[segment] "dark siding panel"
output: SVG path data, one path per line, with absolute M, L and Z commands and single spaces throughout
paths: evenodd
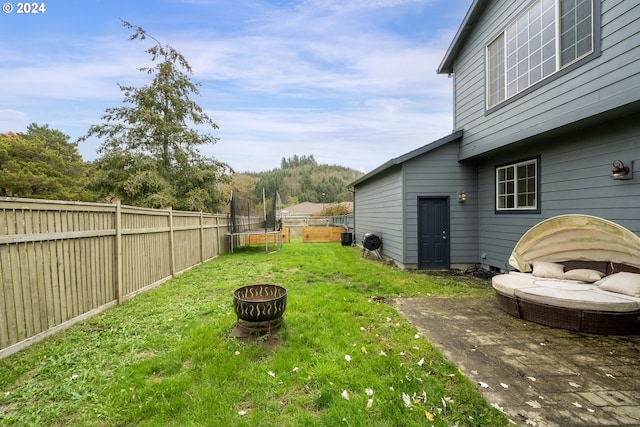
M 519 148 L 512 153 L 486 159 L 479 171 L 478 189 L 480 200 L 480 252 L 487 253 L 487 264 L 503 268 L 514 246 L 522 235 L 532 226 L 544 219 L 557 215 L 572 213 L 579 213 L 599 216 L 617 223 L 640 235 L 640 122 L 622 118 L 606 125 L 556 137 L 545 142 Z M 541 169 L 541 214 L 495 214 L 494 209 L 494 165 L 540 155 Z M 610 178 L 612 162 L 619 159 L 627 163 L 634 159 L 634 179 L 626 181 L 615 181 Z
M 456 127 L 466 129 L 461 152 L 462 159 L 482 153 L 530 136 L 550 130 L 640 99 L 640 35 L 640 3 L 628 1 L 604 1 L 602 5 L 602 56 L 547 84 L 541 85 L 527 95 L 485 116 L 484 107 L 484 50 L 487 43 L 522 10 L 522 6 L 512 7 L 515 2 L 492 2 L 456 62 Z
M 361 242 L 365 233 L 376 233 L 382 238 L 382 252 L 387 256 L 402 262 L 404 257 L 403 243 L 402 178 L 402 171 L 400 166 L 387 172 L 356 187 L 355 192 L 355 222 L 356 226 L 355 237 L 357 242 Z
M 418 262 L 418 197 L 448 197 L 450 201 L 450 245 L 451 255 L 450 260 L 451 264 L 472 263 L 479 261 L 477 246 L 477 217 L 476 208 L 477 198 L 475 190 L 476 186 L 476 177 L 475 166 L 468 166 L 458 163 L 458 143 L 452 143 L 429 152 L 424 155 L 406 162 L 404 184 L 406 195 L 405 205 L 406 219 L 405 235 L 406 247 L 406 263 L 413 264 Z M 462 190 L 467 193 L 468 199 L 464 204 L 457 203 L 457 193 Z

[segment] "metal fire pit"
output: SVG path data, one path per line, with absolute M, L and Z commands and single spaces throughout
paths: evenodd
M 243 328 L 253 331 L 269 331 L 280 326 L 287 303 L 287 290 L 279 285 L 269 284 L 254 284 L 239 288 L 234 291 L 233 298 L 234 310 L 237 316 L 237 325 Z

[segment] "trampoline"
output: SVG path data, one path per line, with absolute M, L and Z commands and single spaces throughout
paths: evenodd
M 275 236 L 271 239 L 275 241 L 276 251 L 281 249 L 282 245 L 282 206 L 279 193 L 276 191 L 270 199 L 269 208 L 264 187 L 262 191 L 263 207 L 262 217 L 252 216 L 250 202 L 240 198 L 231 191 L 229 197 L 230 210 L 229 217 L 230 232 L 226 233 L 229 237 L 230 247 L 230 252 L 233 253 L 236 246 L 240 246 L 246 236 L 264 236 L 265 251 L 269 254 L 269 244 L 270 236 Z M 239 212 L 246 207 L 246 217 Z M 261 227 L 256 227 L 258 223 Z

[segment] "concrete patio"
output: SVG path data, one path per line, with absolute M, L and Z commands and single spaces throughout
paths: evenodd
M 452 362 L 475 383 L 490 403 L 503 411 L 510 420 L 519 425 L 544 427 L 593 426 L 640 426 L 640 336 L 606 336 L 586 334 L 551 328 L 515 318 L 501 311 L 494 299 L 478 298 L 433 298 L 401 298 L 393 300 L 394 307 L 407 319 Z

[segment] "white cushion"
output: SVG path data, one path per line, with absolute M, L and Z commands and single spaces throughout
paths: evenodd
M 515 289 L 531 287 L 535 287 L 534 280 L 536 279 L 528 273 L 510 272 L 512 273 L 493 276 L 492 281 L 492 287 L 503 294 L 513 296 Z
M 584 281 L 582 282 L 592 283 L 598 281 L 604 277 L 604 273 L 597 270 L 589 269 L 575 269 L 564 272 L 564 278 L 566 279 Z
M 533 268 L 532 275 L 541 278 L 547 278 L 564 279 L 564 266 L 561 264 L 549 262 L 539 261 L 535 261 L 531 263 Z
M 640 309 L 640 300 L 636 300 L 609 292 L 607 293 L 594 290 L 580 290 L 572 291 L 564 289 L 556 289 L 548 287 L 538 287 L 534 288 L 516 289 L 514 292 L 517 297 L 530 302 L 546 304 L 552 306 L 576 309 L 598 311 L 623 312 L 634 311 Z
M 597 287 L 595 285 L 589 284 L 563 280 L 549 280 L 546 279 L 542 280 L 535 280 L 534 282 L 535 286 L 552 288 L 560 290 L 576 291 L 581 290 L 591 290 Z
M 596 283 L 600 289 L 608 291 L 636 297 L 640 297 L 640 274 L 625 272 L 619 272 L 606 277 Z

